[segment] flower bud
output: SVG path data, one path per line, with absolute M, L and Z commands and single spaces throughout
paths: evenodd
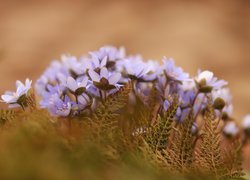
M 207 86 L 206 79 L 202 79 L 198 82 L 196 82 L 197 86 L 198 86 L 199 92 L 204 93 L 210 93 L 213 89 L 213 87 L 209 86 Z
M 214 102 L 213 107 L 218 110 L 222 110 L 225 106 L 225 102 L 222 98 L 218 97 L 219 98 L 216 98 Z

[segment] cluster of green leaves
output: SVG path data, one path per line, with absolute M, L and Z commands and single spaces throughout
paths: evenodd
M 173 96 L 171 105 L 165 113 L 159 113 L 160 105 L 153 91 L 147 105 L 141 103 L 130 107 L 127 102 L 131 91 L 131 86 L 127 85 L 115 94 L 110 96 L 87 117 L 83 116 L 68 118 L 53 118 L 44 111 L 35 108 L 33 102 L 30 111 L 20 111 L 0 110 L 0 179 L 160 179 L 164 178 L 173 179 L 243 179 L 241 151 L 242 147 L 239 141 L 235 139 L 229 146 L 223 143 L 214 110 L 210 101 L 204 114 L 201 132 L 197 135 L 192 135 L 192 126 L 194 119 L 194 114 L 192 108 L 185 120 L 181 123 L 176 122 L 174 118 L 178 107 L 178 96 Z

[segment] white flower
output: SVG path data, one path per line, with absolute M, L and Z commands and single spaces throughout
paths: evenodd
M 112 72 L 112 73 L 107 70 L 105 67 L 100 70 L 100 74 L 99 74 L 93 70 L 90 69 L 88 73 L 89 73 L 89 75 L 92 80 L 94 85 L 98 88 L 104 90 L 110 90 L 120 86 L 120 85 L 116 83 L 118 83 L 121 77 L 121 75 L 120 73 Z
M 231 121 L 227 123 L 224 128 L 223 131 L 226 135 L 232 136 L 236 136 L 239 132 L 239 129 L 235 122 Z
M 128 75 L 130 79 L 145 80 L 144 78 L 150 71 L 149 65 L 148 65 L 143 61 L 141 56 L 137 55 L 138 56 L 132 56 L 128 58 L 121 62 L 126 74 L 128 74 Z
M 244 129 L 246 129 L 250 128 L 250 114 L 248 115 L 246 115 L 243 119 L 242 125 Z
M 197 77 L 195 79 L 199 87 L 199 89 L 200 91 L 205 93 L 210 92 L 213 90 L 217 90 L 227 85 L 228 83 L 226 81 L 222 80 L 218 80 L 218 78 L 214 76 L 213 72 L 207 71 L 200 72 L 199 70 Z
M 233 113 L 233 104 L 228 104 L 230 105 L 226 105 L 223 109 L 222 111 L 224 114 L 225 112 L 227 116 L 232 117 Z
M 20 107 L 22 102 L 19 102 L 22 97 L 28 93 L 28 92 L 31 88 L 32 81 L 28 79 L 27 78 L 24 85 L 21 81 L 16 81 L 16 92 L 7 91 L 4 95 L 1 96 L 2 100 L 2 102 L 4 102 L 11 105 L 8 107 Z
M 222 98 L 225 102 L 226 104 L 230 104 L 232 101 L 232 96 L 230 92 L 229 88 L 224 88 L 220 89 L 217 90 L 213 91 L 212 90 L 212 95 L 213 101 L 217 99 L 218 98 Z
M 196 88 L 195 81 L 191 80 L 189 81 L 183 81 L 183 82 L 180 86 L 183 91 L 188 91 L 197 89 Z
M 145 63 L 145 64 L 147 68 L 147 72 L 148 71 L 146 75 L 143 76 L 143 79 L 147 81 L 151 81 L 155 80 L 160 73 L 160 67 L 158 62 L 154 60 L 150 60 Z

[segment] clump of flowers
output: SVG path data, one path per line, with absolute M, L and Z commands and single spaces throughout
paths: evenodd
M 167 166 L 174 167 L 174 161 L 178 161 L 179 159 L 174 160 L 176 153 L 183 153 L 177 148 L 179 144 L 170 145 L 168 144 L 183 141 L 185 148 L 195 151 L 195 147 L 201 144 L 197 153 L 202 158 L 210 152 L 209 148 L 205 153 L 202 145 L 206 143 L 210 143 L 212 147 L 217 148 L 218 138 L 219 139 L 217 131 L 222 133 L 229 139 L 240 139 L 240 125 L 234 120 L 233 115 L 232 95 L 230 93 L 227 82 L 219 79 L 211 71 L 199 71 L 195 77 L 191 76 L 180 67 L 176 66 L 174 60 L 164 57 L 162 65 L 158 61 L 150 60 L 146 61 L 139 55 L 127 55 L 124 48 L 117 48 L 110 46 L 105 46 L 96 51 L 89 52 L 88 54 L 79 58 L 72 56 L 63 55 L 60 61 L 55 59 L 36 82 L 35 87 L 36 92 L 40 97 L 40 108 L 47 109 L 51 116 L 67 119 L 92 119 L 97 120 L 97 124 L 105 123 L 112 124 L 110 121 L 117 122 L 118 126 L 123 126 L 124 133 L 134 138 L 142 136 L 144 141 L 153 152 L 158 156 L 167 156 L 166 160 Z M 17 87 L 16 92 L 7 92 L 1 96 L 3 101 L 8 104 L 10 108 L 17 107 L 21 107 L 24 109 L 29 105 L 27 101 L 31 87 L 31 82 L 28 78 L 24 84 L 19 81 L 16 84 Z M 250 119 L 248 115 L 244 120 L 242 124 L 246 137 L 250 137 Z M 182 162 L 189 163 L 194 163 L 193 160 L 182 159 Z M 209 166 L 209 162 L 204 162 L 208 159 L 204 159 L 203 165 Z M 209 139 L 209 134 L 216 137 Z M 170 136 L 171 129 L 173 129 L 173 135 Z M 209 142 L 203 142 L 206 137 Z M 186 155 L 193 157 L 193 153 Z M 124 130 L 126 126 L 129 130 Z M 179 139 L 174 139 L 179 135 Z M 167 147 L 171 150 L 166 151 Z M 219 175 L 216 171 L 215 175 Z

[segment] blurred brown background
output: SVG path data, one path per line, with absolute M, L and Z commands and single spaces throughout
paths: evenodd
M 111 0 L 107 1 L 89 0 L 85 1 L 75 0 L 62 1 L 42 0 L 38 1 L 28 0 L 0 0 L 0 94 L 7 89 L 13 89 L 16 79 L 24 80 L 27 76 L 35 81 L 52 60 L 59 58 L 62 53 L 68 53 L 79 56 L 90 50 L 94 50 L 103 45 L 109 44 L 118 46 L 124 45 L 129 53 L 141 53 L 146 58 L 161 59 L 162 56 L 174 57 L 177 63 L 194 76 L 198 68 L 212 70 L 220 77 L 230 82 L 230 87 L 234 96 L 235 116 L 240 118 L 246 113 L 250 112 L 250 31 L 250 0 L 215 0 L 201 1 L 197 0 L 181 1 L 155 1 L 129 0 L 125 1 Z M 245 160 L 250 164 L 250 156 L 246 155 Z

